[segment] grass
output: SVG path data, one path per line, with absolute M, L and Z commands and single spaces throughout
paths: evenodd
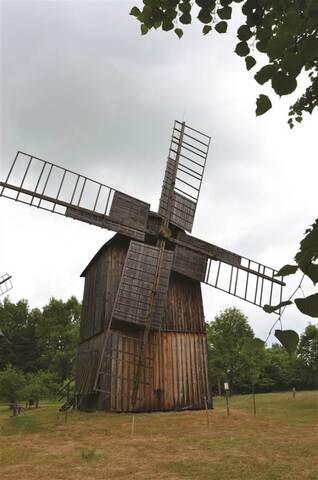
M 298 392 L 294 401 L 290 393 L 256 395 L 257 415 L 253 416 L 251 396 L 239 396 L 230 398 L 230 416 L 226 417 L 225 399 L 215 399 L 215 409 L 209 412 L 209 426 L 204 411 L 194 411 L 140 414 L 135 415 L 135 428 L 132 436 L 132 414 L 94 413 L 71 412 L 66 419 L 64 414 L 58 413 L 58 405 L 50 403 L 40 405 L 39 409 L 30 410 L 20 417 L 10 418 L 6 406 L 0 407 L 0 480 L 32 480 L 38 478 L 42 480 L 98 480 L 102 479 L 171 480 L 238 480 L 242 479 L 265 480 L 318 480 L 318 392 Z

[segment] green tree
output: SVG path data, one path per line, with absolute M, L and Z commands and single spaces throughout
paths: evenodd
M 275 344 L 270 348 L 265 349 L 265 356 L 263 366 L 258 383 L 258 391 L 280 391 L 289 390 L 294 387 L 299 388 L 306 388 L 303 379 L 303 373 L 298 358 L 295 356 L 290 356 L 285 349 L 278 344 Z
M 210 379 L 213 384 L 225 381 L 229 381 L 231 390 L 236 391 L 247 389 L 250 382 L 249 375 L 249 366 L 247 356 L 244 348 L 247 342 L 250 342 L 254 337 L 253 331 L 247 322 L 247 318 L 238 308 L 231 307 L 226 309 L 218 315 L 214 319 L 207 328 L 207 333 L 209 349 L 209 361 Z
M 27 300 L 21 300 L 14 304 L 6 297 L 2 303 L 0 303 L 0 325 L 4 335 L 1 339 L 0 344 L 0 367 L 10 363 L 15 367 L 24 371 L 29 372 L 38 368 L 38 363 L 41 353 L 37 338 L 37 333 L 36 331 L 40 314 L 39 310 L 30 310 Z
M 4 401 L 13 402 L 23 399 L 23 390 L 26 384 L 26 380 L 24 375 L 22 371 L 16 368 L 11 365 L 7 365 L 6 368 L 0 371 L 0 399 Z
M 21 300 L 15 304 L 6 299 L 0 305 L 0 327 L 4 334 L 0 341 L 0 368 L 9 363 L 26 373 L 34 373 L 40 370 L 46 370 L 55 374 L 61 383 L 65 379 L 72 376 L 74 372 L 76 355 L 78 344 L 81 305 L 74 296 L 65 302 L 52 298 L 48 304 L 42 309 L 30 309 L 26 300 Z
M 318 327 L 310 323 L 306 328 L 304 332 L 301 336 L 298 348 L 298 353 L 299 359 L 301 363 L 303 375 L 307 388 L 318 388 Z
M 38 330 L 38 336 L 42 351 L 41 368 L 56 373 L 60 381 L 63 381 L 74 374 L 75 364 L 79 338 L 79 329 L 81 305 L 74 296 L 66 302 L 52 298 L 44 308 Z
M 38 407 L 40 399 L 54 397 L 57 391 L 58 385 L 54 376 L 51 372 L 39 371 L 38 372 L 26 375 L 26 382 L 24 387 L 22 390 L 21 395 L 26 401 L 31 399 L 35 401 L 37 407 Z
M 318 104 L 318 5 L 316 0 L 196 0 L 143 0 L 143 8 L 133 7 L 130 13 L 140 21 L 142 35 L 146 34 L 150 30 L 160 28 L 164 31 L 173 31 L 180 39 L 183 35 L 183 27 L 191 24 L 194 17 L 202 24 L 202 31 L 205 36 L 214 30 L 221 34 L 226 33 L 229 22 L 235 9 L 241 8 L 244 20 L 237 30 L 238 42 L 235 49 L 235 53 L 244 59 L 247 70 L 253 69 L 259 60 L 265 60 L 265 64 L 253 76 L 260 86 L 270 81 L 274 92 L 279 96 L 292 94 L 297 86 L 297 80 L 301 73 L 305 72 L 309 85 L 298 99 L 290 108 L 288 124 L 293 127 L 295 120 L 301 123 L 303 112 L 311 113 Z M 261 93 L 256 102 L 256 115 L 262 115 L 271 108 L 271 100 L 265 95 Z

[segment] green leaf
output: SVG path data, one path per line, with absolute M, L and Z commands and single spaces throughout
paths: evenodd
M 299 339 L 298 333 L 292 330 L 275 330 L 275 336 L 280 342 L 290 355 L 293 355 L 296 351 L 298 345 Z
M 225 20 L 231 19 L 232 12 L 232 8 L 229 6 L 225 6 L 222 8 L 217 10 L 217 13 L 220 19 Z
M 174 31 L 178 37 L 180 40 L 183 35 L 183 30 L 179 28 L 176 28 Z
M 265 95 L 261 94 L 260 94 L 256 101 L 256 116 L 258 116 L 262 115 L 268 111 L 272 106 L 270 99 Z
M 254 76 L 255 80 L 260 84 L 262 85 L 271 79 L 273 74 L 276 70 L 275 66 L 271 64 L 268 64 L 261 68 Z
M 179 4 L 179 10 L 183 13 L 190 13 L 191 9 L 191 4 L 188 2 L 183 2 Z
M 201 9 L 197 17 L 202 23 L 207 24 L 211 22 L 212 21 L 212 17 L 210 11 L 206 9 Z
M 292 265 L 286 264 L 274 275 L 275 277 L 284 276 L 282 277 L 289 275 L 296 273 L 296 272 L 298 269 L 298 265 Z
M 275 72 L 272 78 L 272 86 L 275 92 L 280 96 L 284 95 L 288 95 L 294 91 L 295 90 L 297 86 L 297 82 L 295 78 L 289 75 L 287 75 L 282 72 L 278 71 L 279 72 Z
M 219 33 L 226 33 L 228 24 L 226 23 L 228 22 L 222 21 L 218 23 L 214 26 L 215 30 Z
M 310 263 L 310 264 L 300 267 L 303 273 L 309 277 L 315 285 L 318 281 L 318 265 L 316 264 Z M 297 121 L 297 116 L 296 119 Z
M 141 12 L 138 7 L 135 6 L 131 9 L 130 14 L 130 15 L 135 16 L 137 18 L 138 18 Z
M 301 44 L 301 52 L 305 60 L 308 61 L 314 60 L 318 55 L 318 38 L 312 38 L 306 38 Z
M 205 35 L 209 33 L 212 29 L 213 28 L 209 25 L 204 25 L 204 26 L 202 30 L 203 34 Z
M 247 43 L 245 42 L 240 42 L 236 45 L 235 52 L 236 54 L 242 57 L 244 57 L 248 55 L 250 51 L 250 49 Z
M 183 13 L 185 14 L 181 15 L 179 19 L 182 24 L 190 24 L 192 19 L 191 20 L 191 15 L 188 13 Z
M 162 30 L 167 31 L 169 31 L 173 29 L 174 27 L 174 25 L 172 21 L 168 20 L 164 20 L 162 23 Z
M 250 29 L 247 25 L 241 25 L 237 31 L 237 34 L 238 38 L 242 41 L 246 41 L 250 39 L 253 35 L 253 34 Z
M 143 35 L 147 34 L 148 30 L 148 28 L 145 24 L 141 24 L 140 28 L 141 30 L 141 34 Z
M 292 301 L 288 300 L 287 301 L 283 301 L 278 304 L 274 306 L 270 305 L 267 304 L 263 306 L 263 310 L 267 313 L 272 313 L 281 308 L 288 305 L 292 304 Z
M 249 70 L 253 68 L 255 66 L 256 62 L 255 58 L 251 56 L 247 56 L 246 58 L 245 56 L 245 61 L 247 70 Z
M 318 294 L 314 294 L 309 296 L 308 297 L 295 299 L 295 303 L 298 309 L 304 314 L 314 318 L 318 317 Z

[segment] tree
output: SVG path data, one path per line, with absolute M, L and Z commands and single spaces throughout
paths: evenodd
M 56 393 L 58 386 L 53 374 L 49 372 L 42 371 L 38 371 L 38 372 L 26 375 L 26 382 L 24 387 L 22 390 L 21 395 L 26 401 L 31 399 L 35 401 L 36 408 L 38 407 L 40 399 L 47 398 L 54 396 Z
M 144 36 L 149 30 L 161 28 L 164 32 L 173 30 L 180 39 L 184 33 L 180 25 L 185 26 L 191 23 L 194 16 L 203 24 L 202 33 L 207 36 L 213 29 L 221 34 L 226 33 L 229 21 L 234 10 L 240 7 L 245 20 L 237 31 L 238 42 L 235 49 L 235 53 L 244 59 L 247 70 L 251 69 L 256 65 L 259 58 L 266 58 L 266 63 L 254 75 L 255 80 L 261 85 L 270 81 L 273 90 L 279 96 L 292 94 L 297 86 L 297 79 L 304 71 L 310 84 L 298 99 L 290 108 L 288 123 L 292 129 L 295 120 L 300 123 L 304 112 L 311 113 L 318 104 L 318 6 L 316 0 L 194 0 L 143 0 L 143 9 L 134 6 L 130 13 L 141 22 L 141 32 Z M 271 108 L 271 100 L 265 95 L 261 93 L 256 102 L 256 115 L 262 115 Z M 257 51 L 257 59 L 251 54 L 255 47 Z
M 67 302 L 51 298 L 48 304 L 44 307 L 40 323 L 38 329 L 39 340 L 42 352 L 41 368 L 53 372 L 55 372 L 61 382 L 70 377 L 74 374 L 75 364 L 79 335 L 79 329 L 81 305 L 75 297 L 71 297 Z
M 306 328 L 304 332 L 301 336 L 298 349 L 298 353 L 300 361 L 301 361 L 303 374 L 306 380 L 307 386 L 310 388 L 318 388 L 318 327 L 310 323 Z
M 238 309 L 234 307 L 229 307 L 215 317 L 214 321 L 210 323 L 207 328 L 207 333 L 209 349 L 209 362 L 210 378 L 213 384 L 216 379 L 218 383 L 225 380 L 229 382 L 231 390 L 238 391 L 247 386 L 249 382 L 248 362 L 246 354 L 243 347 L 254 338 L 254 333 L 247 321 L 247 317 Z
M 27 300 L 21 300 L 14 304 L 6 297 L 2 303 L 0 303 L 0 323 L 4 336 L 1 340 L 0 345 L 0 368 L 7 364 L 12 364 L 13 366 L 26 372 L 32 371 L 38 368 L 38 363 L 41 353 L 37 338 L 37 333 L 36 331 L 39 319 L 40 311 L 36 309 L 31 312 Z
M 6 299 L 0 305 L 0 327 L 4 334 L 0 342 L 0 368 L 7 364 L 11 364 L 25 373 L 34 373 L 40 370 L 47 370 L 55 374 L 60 382 L 73 375 L 79 336 L 79 326 L 81 306 L 74 296 L 65 302 L 52 298 L 48 304 L 42 309 L 30 309 L 26 300 L 21 300 L 15 304 Z
M 26 384 L 25 378 L 23 372 L 18 369 L 14 368 L 12 365 L 8 365 L 4 370 L 0 371 L 0 399 L 4 401 L 12 402 L 16 402 L 23 398 L 23 390 Z

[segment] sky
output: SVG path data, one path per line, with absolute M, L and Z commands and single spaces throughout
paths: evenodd
M 141 37 L 139 24 L 128 12 L 138 1 L 10 1 L 1 1 L 1 80 L 0 179 L 5 178 L 17 150 L 24 151 L 94 179 L 150 203 L 152 211 L 157 209 L 173 123 L 176 118 L 211 136 L 211 145 L 192 235 L 275 268 L 291 263 L 306 228 L 315 219 L 317 168 L 316 148 L 317 112 L 291 131 L 287 125 L 288 107 L 302 90 L 297 90 L 294 97 L 276 99 L 269 86 L 260 87 L 245 68 L 244 60 L 234 54 L 236 29 L 241 24 L 238 11 L 226 36 L 215 33 L 202 37 L 199 24 L 187 27 L 181 41 L 174 33 L 157 31 Z M 82 298 L 84 280 L 79 276 L 99 248 L 112 236 L 111 232 L 43 211 L 0 197 L 0 275 L 7 272 L 12 275 L 14 288 L 9 293 L 13 302 L 26 297 L 31 307 L 43 307 L 52 296 L 66 300 L 72 295 Z M 265 339 L 276 317 L 265 313 L 259 308 L 210 287 L 202 286 L 206 321 L 210 320 L 225 307 L 236 306 L 246 314 L 256 335 Z M 289 306 L 283 317 L 283 328 L 292 328 L 301 333 L 311 319 Z M 274 108 L 264 116 L 255 118 L 255 99 L 261 92 L 271 96 Z M 286 288 L 285 299 L 298 281 L 291 277 Z M 304 294 L 313 293 L 313 286 L 308 282 L 304 284 Z

